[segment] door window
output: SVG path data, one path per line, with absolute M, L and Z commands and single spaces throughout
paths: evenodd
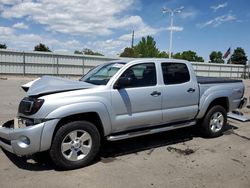
M 130 85 L 128 86 L 126 86 L 126 88 L 137 87 L 141 87 L 152 86 L 156 85 L 157 81 L 156 80 L 156 73 L 155 64 L 153 63 L 142 63 L 144 64 L 139 64 L 132 66 L 125 71 L 121 76 L 122 77 L 130 77 L 132 80 Z
M 186 65 L 187 64 L 181 63 L 163 63 L 161 64 L 163 76 L 164 82 L 164 84 L 168 85 L 175 84 L 179 84 L 184 83 L 189 81 L 190 79 L 189 71 Z

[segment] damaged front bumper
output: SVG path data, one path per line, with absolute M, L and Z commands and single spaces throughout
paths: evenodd
M 53 132 L 54 129 L 58 121 L 56 120 L 51 120 L 30 126 L 20 128 L 15 125 L 14 124 L 14 120 L 12 120 L 5 123 L 1 126 L 0 127 L 0 146 L 4 149 L 10 152 L 20 156 L 30 155 L 41 151 L 44 151 L 50 148 Z

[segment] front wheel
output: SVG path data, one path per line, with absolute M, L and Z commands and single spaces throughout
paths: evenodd
M 217 137 L 221 135 L 222 135 L 225 124 L 226 126 L 227 120 L 227 114 L 226 109 L 219 105 L 216 105 L 209 109 L 204 118 L 201 125 L 202 131 L 205 135 L 207 137 L 214 138 L 212 137 Z
M 50 156 L 53 162 L 59 167 L 65 169 L 73 169 L 83 167 L 91 163 L 96 156 L 99 150 L 100 144 L 100 135 L 98 130 L 95 125 L 89 122 L 83 121 L 77 121 L 75 122 L 71 122 L 66 124 L 59 128 L 55 135 L 50 151 Z

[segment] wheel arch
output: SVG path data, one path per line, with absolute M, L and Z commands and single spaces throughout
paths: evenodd
M 96 112 L 83 112 L 85 113 L 80 113 L 67 116 L 61 118 L 57 124 L 53 133 L 53 139 L 55 135 L 59 128 L 68 123 L 76 121 L 87 121 L 95 125 L 97 128 L 99 132 L 102 137 L 105 135 L 105 130 L 104 130 L 102 122 L 100 117 L 98 113 Z
M 62 122 L 72 120 L 70 121 L 77 120 L 84 120 L 89 121 L 95 124 L 95 122 L 99 126 L 103 128 L 99 130 L 102 130 L 103 135 L 106 135 L 110 133 L 112 129 L 110 115 L 107 108 L 104 103 L 98 102 L 84 102 L 82 103 L 76 103 L 63 106 L 60 107 L 50 113 L 46 118 L 51 119 L 59 119 L 59 123 L 57 123 L 57 126 L 62 124 Z
M 94 124 L 98 129 L 102 137 L 106 136 L 111 133 L 112 127 L 110 117 L 110 116 L 106 107 L 103 103 L 97 102 L 86 102 L 84 103 L 79 103 L 62 106 L 51 112 L 50 111 L 49 115 L 45 118 L 50 119 L 58 120 L 51 126 L 46 126 L 43 131 L 42 136 L 40 149 L 41 151 L 45 151 L 49 149 L 50 148 L 56 133 L 60 127 L 69 122 L 82 120 L 83 121 L 88 121 Z
M 229 112 L 230 106 L 229 102 L 229 98 L 226 96 L 220 96 L 222 97 L 217 97 L 211 98 L 207 100 L 204 102 L 198 115 L 197 116 L 198 119 L 202 119 L 204 116 L 208 111 L 208 110 L 212 108 L 213 106 L 218 105 L 222 106 L 226 111 L 227 112 Z
M 229 101 L 228 97 L 219 97 L 221 98 L 217 98 L 212 101 L 209 106 L 208 108 L 209 110 L 212 106 L 219 105 L 225 108 L 226 112 L 230 111 L 229 110 Z

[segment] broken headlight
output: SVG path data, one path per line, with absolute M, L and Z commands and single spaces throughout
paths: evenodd
M 36 125 L 42 123 L 46 121 L 46 119 L 32 119 L 21 117 L 18 117 L 14 118 L 14 128 L 24 128 Z

